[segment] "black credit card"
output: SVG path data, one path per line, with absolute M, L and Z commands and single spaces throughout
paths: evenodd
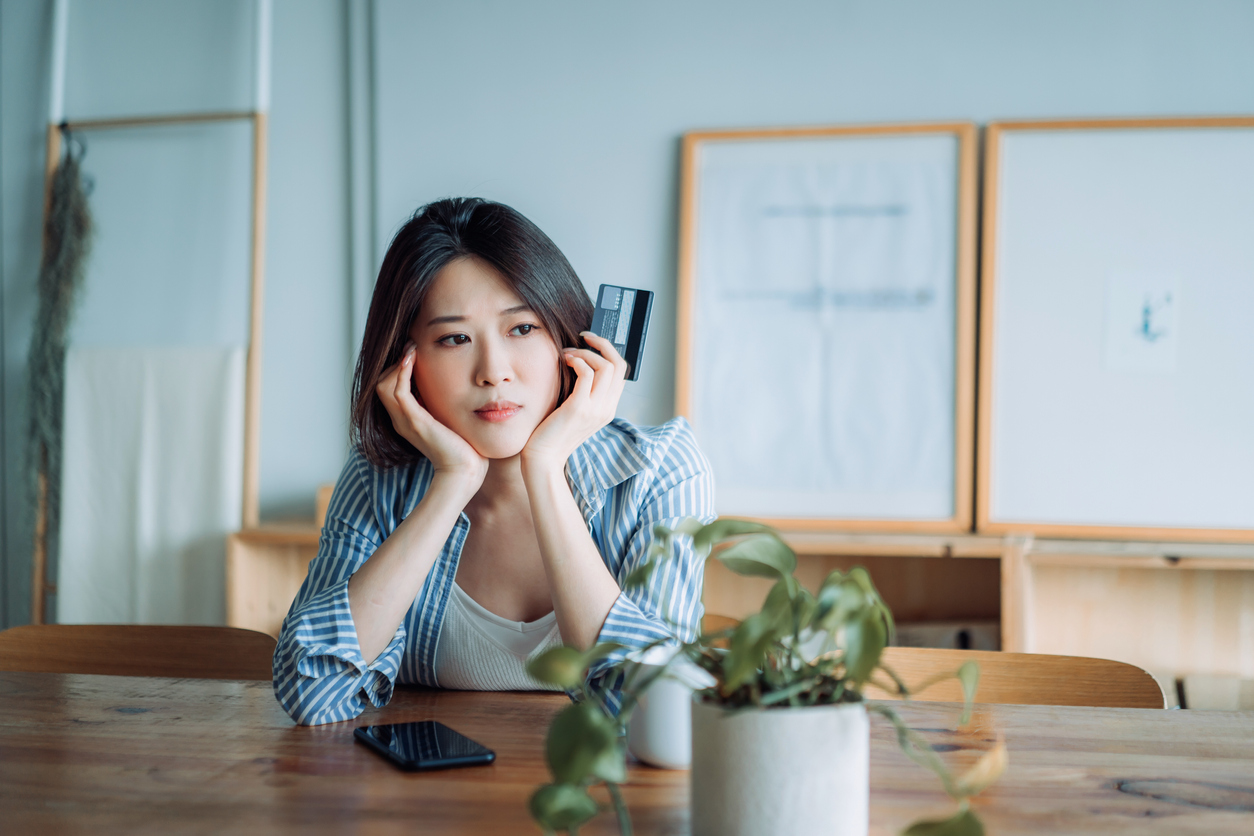
M 613 343 L 615 348 L 628 364 L 626 379 L 634 381 L 638 379 L 640 361 L 642 360 L 654 293 L 649 291 L 602 284 L 599 289 L 596 306 L 590 330 Z

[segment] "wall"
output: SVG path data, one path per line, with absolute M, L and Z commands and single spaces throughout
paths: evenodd
M 709 0 L 604 4 L 557 0 L 521 4 L 478 0 L 447 5 L 379 0 L 376 13 L 377 140 L 379 245 L 419 203 L 446 195 L 473 194 L 508 202 L 530 217 L 556 241 L 593 292 L 600 282 L 639 286 L 658 292 L 641 380 L 627 387 L 620 414 L 649 424 L 672 415 L 678 152 L 680 134 L 698 128 L 1027 117 L 1254 113 L 1254 3 L 1172 0 L 1013 2 L 982 0 L 857 2 Z
M 739 126 L 1049 116 L 1254 113 L 1254 4 L 1240 0 L 1113 0 L 1100 4 L 1071 0 L 1049 3 L 806 0 L 609 4 L 554 0 L 469 0 L 448 4 L 386 0 L 275 0 L 261 480 L 263 517 L 310 514 L 315 484 L 335 479 L 344 457 L 352 304 L 367 295 L 372 269 L 393 231 L 422 202 L 450 194 L 478 194 L 512 203 L 557 240 L 589 287 L 607 281 L 659 292 L 641 381 L 628 387 L 620 412 L 633 420 L 654 423 L 672 415 L 678 139 L 685 130 Z M 24 500 L 25 360 L 38 266 L 50 0 L 0 0 L 0 242 L 3 366 L 3 501 L 0 624 L 24 623 L 29 611 L 30 512 Z M 115 107 L 181 109 L 189 89 L 206 105 L 246 96 L 250 80 L 239 61 L 221 70 L 224 46 L 250 34 L 246 0 L 71 0 L 74 9 L 94 17 L 74 61 L 109 53 L 101 70 L 72 65 L 69 102 L 104 113 Z M 373 50 L 373 106 L 349 110 L 348 19 L 373 4 L 373 22 L 364 46 Z M 358 171 L 373 175 L 374 253 L 350 252 L 351 206 L 372 190 L 349 182 L 351 154 Z M 167 27 L 175 36 L 147 39 L 137 21 Z
M 262 519 L 312 515 L 315 486 L 336 479 L 345 456 L 349 344 L 347 108 L 344 0 L 275 0 L 274 7 L 261 454 Z M 29 620 L 31 513 L 24 484 L 26 354 L 35 304 L 34 285 L 38 269 L 52 3 L 47 0 L 0 0 L 0 219 L 3 268 L 3 560 L 0 566 L 0 626 Z M 252 97 L 253 12 L 251 0 L 71 0 L 66 106 L 68 118 L 248 108 Z M 205 286 L 174 275 L 170 297 L 161 308 L 195 311 L 182 325 L 191 330 L 203 323 L 193 290 Z M 248 155 L 229 163 L 219 175 L 248 184 Z M 86 316 L 77 323 L 81 337 L 103 338 L 100 317 Z M 95 139 L 101 166 L 116 137 Z M 138 141 L 162 144 L 150 131 Z M 138 295 L 139 280 L 121 289 Z M 91 135 L 85 169 L 92 171 Z M 210 217 L 223 207 L 203 207 Z

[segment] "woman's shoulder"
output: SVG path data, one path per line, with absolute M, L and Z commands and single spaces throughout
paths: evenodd
M 389 468 L 375 466 L 356 445 L 350 447 L 346 462 L 336 483 L 332 504 L 336 504 L 337 498 L 355 504 L 363 504 L 389 506 L 404 504 L 416 491 L 420 496 L 429 483 L 430 464 L 424 457 L 410 463 Z
M 621 418 L 615 418 L 601 433 L 607 440 L 614 439 L 622 446 L 629 447 L 651 470 L 670 470 L 680 465 L 698 471 L 709 471 L 709 464 L 701 450 L 691 426 L 683 416 L 678 416 L 662 424 L 654 426 L 638 425 Z

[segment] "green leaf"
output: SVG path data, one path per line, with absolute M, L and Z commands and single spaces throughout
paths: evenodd
M 696 517 L 689 517 L 684 519 L 674 528 L 674 532 L 690 536 L 694 536 L 706 526 Z
M 871 602 L 858 583 L 847 577 L 834 578 L 835 571 L 820 589 L 814 620 L 816 628 L 833 632 L 860 614 L 870 606 Z
M 764 617 L 765 622 L 770 626 L 781 625 L 786 622 L 791 611 L 792 593 L 789 582 L 793 578 L 787 577 L 779 580 L 771 588 L 760 610 L 760 614 Z
M 730 693 L 746 683 L 752 681 L 763 665 L 766 653 L 773 642 L 772 621 L 764 611 L 746 618 L 732 634 L 729 650 L 723 659 L 723 693 Z
M 546 744 L 546 758 L 551 772 L 560 783 L 581 784 L 590 777 L 607 781 L 621 782 L 626 780 L 625 755 L 619 744 L 617 724 L 591 702 L 571 704 L 557 716 L 550 727 Z
M 878 664 L 887 640 L 887 632 L 882 616 L 875 610 L 867 610 L 847 625 L 845 634 L 846 646 L 845 661 L 847 677 L 855 682 L 860 683 L 867 681 Z
M 968 660 L 961 665 L 956 675 L 962 686 L 964 694 L 964 708 L 960 724 L 965 725 L 970 720 L 970 715 L 980 676 L 980 670 L 978 664 L 973 660 Z
M 816 599 L 810 592 L 798 583 L 798 589 L 792 600 L 792 632 L 798 634 L 811 624 L 816 608 Z
M 599 807 L 584 788 L 567 784 L 549 784 L 540 787 L 532 796 L 529 803 L 530 812 L 534 820 L 548 831 L 561 831 L 576 828 L 596 815 Z
M 788 700 L 815 686 L 819 680 L 813 677 L 796 681 L 782 689 L 765 694 L 760 701 L 762 706 L 770 705 Z
M 698 555 L 703 558 L 708 555 L 714 543 L 733 537 L 756 533 L 773 533 L 773 529 L 763 524 L 744 520 L 722 518 L 703 526 L 693 534 L 694 547 Z
M 763 533 L 753 535 L 719 553 L 716 558 L 734 572 L 743 576 L 752 576 L 776 579 L 790 576 L 796 567 L 796 554 L 775 533 Z
M 920 821 L 912 825 L 902 832 L 901 836 L 984 836 L 984 828 L 979 819 L 971 809 L 965 806 L 953 817 L 943 820 Z
M 954 785 L 953 779 L 947 767 L 929 743 L 905 724 L 892 708 L 883 703 L 868 704 L 867 710 L 881 715 L 890 721 L 896 732 L 899 746 L 903 753 L 920 765 L 934 773 L 940 780 L 947 794 L 957 799 L 960 795 Z
M 546 651 L 527 663 L 527 672 L 537 680 L 566 689 L 572 689 L 582 684 L 585 678 L 588 664 L 584 654 L 575 648 L 567 646 L 559 646 Z
M 629 573 L 624 580 L 622 586 L 624 590 L 632 589 L 644 586 L 648 583 L 651 576 L 657 565 L 657 560 L 649 560 Z

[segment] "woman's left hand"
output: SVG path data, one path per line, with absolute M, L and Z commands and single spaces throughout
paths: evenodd
M 627 364 L 610 341 L 589 331 L 581 333 L 587 343 L 598 350 L 600 354 L 586 349 L 568 348 L 561 349 L 563 361 L 575 371 L 577 379 L 572 391 L 563 403 L 536 427 L 522 452 L 523 468 L 556 468 L 559 473 L 574 450 L 613 419 L 624 387 Z

